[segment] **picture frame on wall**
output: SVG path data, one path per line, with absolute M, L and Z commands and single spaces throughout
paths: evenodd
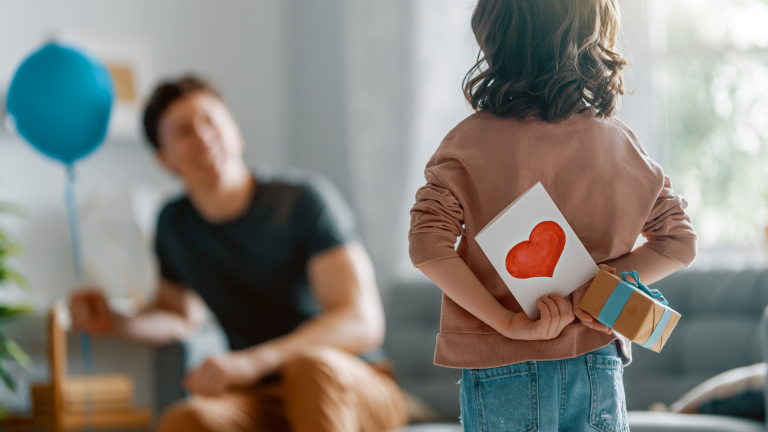
M 152 85 L 158 78 L 156 55 L 151 39 L 136 35 L 119 35 L 67 30 L 63 30 L 54 35 L 53 40 L 65 44 L 81 48 L 103 61 L 111 73 L 115 84 L 115 103 L 109 125 L 107 140 L 121 142 L 140 142 L 143 136 L 141 122 L 142 109 L 152 89 Z

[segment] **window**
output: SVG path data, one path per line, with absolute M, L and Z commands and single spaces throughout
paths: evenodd
M 667 169 L 676 190 L 690 202 L 689 210 L 703 246 L 731 243 L 753 244 L 762 242 L 766 232 L 764 228 L 768 219 L 768 77 L 768 0 L 665 0 L 664 4 L 666 23 L 666 51 L 664 56 L 666 109 Z

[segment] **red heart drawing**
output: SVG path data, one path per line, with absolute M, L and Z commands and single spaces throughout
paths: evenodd
M 508 271 L 512 276 L 518 279 L 524 279 L 536 277 L 552 277 L 564 249 L 566 241 L 566 235 L 562 228 L 554 221 L 546 221 L 538 224 L 532 231 L 528 240 L 517 244 L 508 252 L 505 263 Z

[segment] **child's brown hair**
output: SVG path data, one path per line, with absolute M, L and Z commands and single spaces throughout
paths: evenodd
M 534 116 L 552 122 L 592 108 L 601 117 L 610 117 L 619 105 L 619 96 L 625 93 L 622 70 L 628 63 L 615 49 L 620 17 L 617 0 L 480 0 L 472 16 L 472 28 L 481 49 L 477 62 L 465 77 L 463 85 L 466 99 L 476 111 L 486 111 L 501 117 L 524 118 Z

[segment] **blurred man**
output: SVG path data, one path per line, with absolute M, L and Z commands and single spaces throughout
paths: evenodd
M 216 316 L 229 340 L 231 351 L 211 357 L 185 377 L 184 386 L 195 396 L 170 407 L 160 419 L 159 431 L 384 431 L 406 423 L 403 395 L 384 367 L 379 351 L 384 335 L 384 318 L 371 263 L 365 249 L 358 243 L 342 202 L 319 182 L 285 183 L 255 176 L 242 160 L 243 140 L 237 123 L 218 94 L 209 84 L 192 76 L 158 86 L 145 110 L 144 127 L 160 164 L 183 181 L 187 194 L 166 204 L 158 219 L 156 249 L 161 277 L 153 304 L 134 317 L 125 317 L 110 311 L 101 292 L 86 289 L 73 295 L 70 306 L 74 327 L 97 335 L 109 334 L 145 343 L 164 344 L 184 338 L 205 321 L 206 305 Z

